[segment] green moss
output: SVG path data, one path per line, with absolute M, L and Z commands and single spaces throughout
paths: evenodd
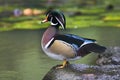
M 92 27 L 107 27 L 105 26 L 111 27 L 115 27 L 120 25 L 119 22 L 120 11 L 116 10 L 110 11 L 105 11 L 105 9 L 103 8 L 98 7 L 88 8 L 78 8 L 76 7 L 72 8 L 61 8 L 59 9 L 65 12 L 70 12 L 68 11 L 77 12 L 82 12 L 82 15 L 67 16 L 69 15 L 65 13 L 66 19 L 67 28 L 75 28 Z M 37 29 L 46 28 L 49 24 L 50 23 L 40 24 L 40 20 L 41 22 L 45 17 L 45 16 L 43 13 L 42 15 L 36 16 L 27 16 L 13 17 L 15 16 L 1 18 L 0 21 L 1 21 L 0 24 L 0 31 L 4 31 L 18 29 Z M 14 8 L 15 7 L 10 7 L 10 10 L 13 10 Z M 1 11 L 5 8 L 1 7 L 0 8 Z M 45 11 L 45 9 L 43 9 L 41 10 Z

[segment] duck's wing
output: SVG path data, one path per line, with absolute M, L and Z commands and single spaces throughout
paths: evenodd
M 84 45 L 86 44 L 93 43 L 97 40 L 91 39 L 80 37 L 76 35 L 70 34 L 66 34 L 62 35 L 58 34 L 59 35 L 55 35 L 48 47 L 49 47 L 55 42 L 53 41 L 59 40 L 64 42 L 72 46 L 77 49 L 78 49 Z
M 54 53 L 60 54 L 62 53 L 66 56 L 70 58 L 72 57 L 79 56 L 84 56 L 91 52 L 100 53 L 104 52 L 106 48 L 95 43 L 96 40 L 92 39 L 91 39 L 80 37 L 76 35 L 70 34 L 66 34 L 62 35 L 58 34 L 59 35 L 56 35 L 52 38 L 50 42 L 46 47 L 47 48 Z
M 54 39 L 55 40 L 60 40 L 70 44 L 76 51 L 78 56 L 84 56 L 90 53 L 90 52 L 99 53 L 103 53 L 106 49 L 107 48 L 98 44 L 96 44 L 96 40 L 92 39 L 85 38 L 77 36 L 77 35 L 70 34 L 66 34 L 64 35 L 56 35 Z

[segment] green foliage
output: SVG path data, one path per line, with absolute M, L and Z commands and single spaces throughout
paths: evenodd
M 75 7 L 71 8 L 67 8 L 59 7 L 61 8 L 57 8 L 59 9 L 64 12 L 65 12 L 66 19 L 67 23 L 67 28 L 75 28 L 92 27 L 119 27 L 120 25 L 119 20 L 120 22 L 120 11 L 117 9 L 109 11 L 105 10 L 105 8 L 101 7 L 87 7 L 79 8 Z M 45 28 L 50 24 L 48 23 L 41 24 L 40 22 L 45 18 L 45 14 L 42 14 L 38 16 L 27 16 L 13 17 L 15 16 L 5 17 L 0 19 L 0 31 L 4 31 L 18 29 L 38 29 Z M 82 13 L 78 15 L 74 14 L 75 13 L 77 12 L 78 12 Z M 10 7 L 10 10 L 13 10 L 14 6 Z M 72 16 L 68 14 L 70 13 L 69 12 L 71 13 L 72 11 L 73 15 Z M 0 7 L 1 12 L 4 8 Z M 43 9 L 41 9 L 45 11 L 47 10 Z

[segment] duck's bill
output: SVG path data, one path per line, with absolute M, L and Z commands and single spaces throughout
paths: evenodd
M 40 22 L 43 23 L 48 22 L 48 20 L 46 19 Z
M 48 22 L 48 16 L 42 21 L 40 22 L 42 23 Z

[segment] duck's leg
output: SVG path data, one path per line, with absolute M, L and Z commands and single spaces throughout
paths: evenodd
M 58 66 L 57 69 L 62 69 L 70 63 L 65 59 L 64 60 L 61 66 Z

